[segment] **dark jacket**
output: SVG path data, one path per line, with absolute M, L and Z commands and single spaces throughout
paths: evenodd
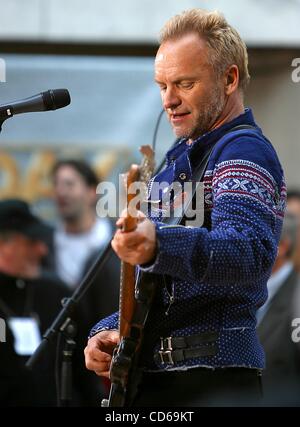
M 17 355 L 14 349 L 14 337 L 7 323 L 8 317 L 33 316 L 37 319 L 41 335 L 48 329 L 61 309 L 61 299 L 69 296 L 70 292 L 66 286 L 55 277 L 49 276 L 43 276 L 35 280 L 25 280 L 0 273 L 0 317 L 6 321 L 6 342 L 0 343 L 0 406 L 56 406 L 55 364 L 57 339 L 52 341 L 31 372 L 24 366 L 29 357 Z M 78 332 L 76 340 L 77 344 L 73 359 L 73 406 L 97 405 L 103 393 L 101 383 L 97 377 L 85 368 L 83 351 L 86 344 L 86 338 L 88 326 L 79 308 L 74 316 L 78 326 Z
M 263 377 L 264 394 L 266 404 L 283 405 L 295 405 L 300 406 L 300 357 L 299 344 L 293 342 L 292 337 L 292 319 L 296 316 L 293 312 L 293 303 L 296 292 L 299 288 L 300 284 L 297 273 L 294 269 L 287 278 L 273 298 L 267 311 L 258 328 L 258 334 L 265 351 L 266 357 L 266 367 Z M 297 317 L 300 318 L 300 306 Z

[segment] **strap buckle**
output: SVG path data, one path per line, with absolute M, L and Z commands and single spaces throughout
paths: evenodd
M 162 337 L 160 338 L 161 342 L 161 347 L 159 351 L 159 353 L 162 365 L 163 364 L 170 364 L 174 365 L 174 362 L 172 356 L 172 337 L 170 337 L 164 338 Z M 166 347 L 165 349 L 165 345 L 166 343 Z

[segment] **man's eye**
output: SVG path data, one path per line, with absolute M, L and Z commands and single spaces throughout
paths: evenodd
M 192 82 L 187 82 L 185 83 L 181 83 L 180 86 L 181 88 L 186 89 L 191 89 L 194 85 L 194 83 Z

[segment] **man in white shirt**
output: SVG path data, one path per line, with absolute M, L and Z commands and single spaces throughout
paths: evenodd
M 84 161 L 70 159 L 59 161 L 55 166 L 53 172 L 55 196 L 56 203 L 61 222 L 55 231 L 54 236 L 54 245 L 55 267 L 58 276 L 67 284 L 73 288 L 79 284 L 84 272 L 86 264 L 93 254 L 99 254 L 104 248 L 110 240 L 112 233 L 111 225 L 108 219 L 104 218 L 97 218 L 96 213 L 96 207 L 97 197 L 96 190 L 99 180 L 93 170 Z

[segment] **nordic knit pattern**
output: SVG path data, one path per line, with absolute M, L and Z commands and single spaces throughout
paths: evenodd
M 256 311 L 267 299 L 266 283 L 276 256 L 284 212 L 286 192 L 282 169 L 274 149 L 254 122 L 251 110 L 246 110 L 244 114 L 230 122 L 202 136 L 190 146 L 183 140 L 167 153 L 166 167 L 154 180 L 159 181 L 191 180 L 194 162 L 200 161 L 205 151 L 213 144 L 213 149 L 204 178 L 205 218 L 204 227 L 169 226 L 155 219 L 158 243 L 158 254 L 152 266 L 140 266 L 141 270 L 155 273 L 160 284 L 146 326 L 141 362 L 147 370 L 185 369 L 198 366 L 214 367 L 237 366 L 264 368 L 264 354 L 256 334 Z M 205 331 L 217 331 L 219 335 L 217 342 L 218 350 L 216 355 L 185 360 L 174 365 L 161 364 L 152 357 L 160 348 L 160 337 L 183 336 L 201 333 Z M 91 331 L 91 335 L 102 329 L 117 329 L 119 316 L 115 313 L 97 324 Z M 240 124 L 251 124 L 256 129 L 238 130 L 227 133 L 229 129 Z M 170 297 L 174 297 L 174 302 L 170 304 Z

